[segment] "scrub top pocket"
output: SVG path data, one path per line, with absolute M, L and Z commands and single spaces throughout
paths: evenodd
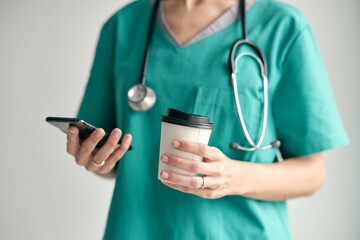
M 251 153 L 240 151 L 235 151 L 230 148 L 230 143 L 234 141 L 237 142 L 243 146 L 250 146 L 246 139 L 240 124 L 237 112 L 233 93 L 231 89 L 227 90 L 204 87 L 199 87 L 197 91 L 195 102 L 194 111 L 195 114 L 203 115 L 209 117 L 211 122 L 215 125 L 209 142 L 209 146 L 215 146 L 224 152 L 228 157 L 247 160 L 251 157 Z M 260 131 L 260 126 L 262 118 L 262 102 L 256 99 L 250 97 L 243 94 L 239 94 L 241 104 L 242 112 L 246 126 L 252 139 L 256 142 Z

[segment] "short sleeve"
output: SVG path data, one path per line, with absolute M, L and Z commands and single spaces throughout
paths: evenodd
M 94 126 L 103 128 L 108 131 L 115 127 L 115 111 L 114 88 L 113 62 L 114 30 L 112 21 L 108 21 L 102 28 L 100 34 L 90 75 L 85 91 L 78 113 L 78 117 L 94 125 Z
M 311 27 L 307 25 L 294 39 L 285 56 L 282 66 L 282 76 L 274 95 L 273 107 L 276 129 L 278 137 L 281 142 L 281 151 L 284 158 L 303 156 L 339 147 L 348 143 L 348 139 L 339 116 L 325 68 L 318 48 Z

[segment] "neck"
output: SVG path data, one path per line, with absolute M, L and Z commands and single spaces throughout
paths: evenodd
M 206 4 L 213 4 L 230 5 L 238 1 L 239 0 L 179 0 L 174 0 L 177 1 L 187 9 L 190 10 L 196 7 Z
M 204 3 L 205 2 L 212 1 L 210 0 L 182 0 L 182 4 L 187 8 L 192 8 L 198 5 L 200 5 Z

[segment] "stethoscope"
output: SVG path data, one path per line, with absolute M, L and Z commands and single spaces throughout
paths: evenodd
M 131 87 L 128 92 L 128 104 L 131 109 L 138 112 L 144 112 L 150 110 L 154 105 L 156 101 L 156 95 L 153 89 L 145 85 L 148 65 L 149 55 L 151 42 L 154 29 L 156 20 L 156 18 L 160 3 L 160 0 L 156 0 L 151 15 L 149 29 L 147 37 L 146 46 L 146 50 L 143 61 L 141 82 Z
M 230 142 L 230 147 L 235 150 L 251 151 L 260 150 L 265 150 L 280 147 L 281 143 L 278 139 L 265 146 L 261 146 L 264 139 L 267 124 L 268 108 L 268 90 L 267 63 L 265 57 L 259 47 L 248 39 L 246 21 L 245 0 L 240 0 L 239 6 L 241 14 L 243 39 L 237 40 L 232 47 L 229 61 L 230 63 L 231 81 L 233 89 L 236 107 L 240 124 L 246 139 L 250 146 L 251 147 L 245 147 L 235 142 Z M 245 123 L 241 108 L 237 85 L 237 78 L 236 76 L 237 70 L 236 66 L 239 60 L 245 57 L 249 57 L 254 59 L 259 64 L 263 83 L 263 108 L 262 119 L 260 128 L 261 130 L 257 141 L 255 142 L 251 137 Z M 145 85 L 148 64 L 150 47 L 158 10 L 160 4 L 160 0 L 156 0 L 152 11 L 146 45 L 146 50 L 143 61 L 143 68 L 141 83 L 139 83 L 130 88 L 128 92 L 128 104 L 131 109 L 138 112 L 142 112 L 150 110 L 156 102 L 156 95 L 153 89 Z M 239 47 L 245 45 L 249 46 L 257 53 L 244 52 L 235 57 L 236 51 Z

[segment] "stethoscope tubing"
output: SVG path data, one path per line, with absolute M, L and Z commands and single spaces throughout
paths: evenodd
M 153 10 L 151 13 L 151 19 L 149 25 L 149 29 L 147 35 L 146 47 L 146 51 L 144 55 L 142 69 L 143 69 L 142 73 L 141 84 L 144 85 L 145 85 L 147 73 L 149 59 L 151 42 L 152 41 L 152 37 L 154 30 L 156 21 L 155 21 L 159 7 L 160 3 L 160 0 L 156 0 L 154 5 Z
M 242 45 L 246 45 L 251 47 L 258 55 L 257 59 L 260 59 L 262 64 L 259 65 L 263 65 L 262 68 L 262 74 L 266 76 L 268 75 L 267 64 L 267 62 L 264 54 L 256 44 L 247 39 L 242 39 L 237 41 L 233 44 L 233 45 L 231 49 L 230 58 L 230 65 L 231 67 L 230 72 L 231 74 L 235 72 L 236 71 L 235 58 L 234 60 L 236 53 L 237 49 Z
M 263 112 L 262 116 L 260 132 L 260 136 L 256 144 L 254 142 L 250 135 L 246 126 L 246 123 L 243 116 L 238 91 L 237 82 L 236 71 L 231 75 L 233 91 L 239 120 L 246 139 L 252 148 L 256 149 L 260 149 L 265 135 L 267 123 L 268 109 L 268 81 L 267 77 L 264 73 L 264 67 L 259 57 L 252 53 L 245 52 L 238 55 L 235 60 L 235 66 L 241 58 L 248 56 L 255 59 L 259 65 L 261 70 L 261 73 L 263 81 Z
M 276 140 L 269 144 L 264 146 L 261 146 L 265 136 L 268 116 L 268 77 L 267 62 L 264 54 L 257 45 L 249 40 L 248 37 L 246 19 L 245 0 L 240 0 L 239 8 L 240 7 L 243 38 L 239 40 L 234 43 L 231 49 L 230 58 L 230 68 L 231 80 L 235 101 L 238 118 L 245 137 L 247 141 L 251 147 L 244 147 L 239 144 L 235 142 L 230 143 L 230 147 L 235 150 L 251 151 L 260 150 L 265 150 L 273 148 L 277 148 L 281 145 L 280 141 Z M 237 71 L 236 67 L 239 60 L 245 56 L 255 59 L 260 67 L 261 72 L 261 76 L 263 80 L 263 109 L 260 130 L 260 132 L 257 143 L 255 144 L 248 131 L 242 112 L 238 90 L 237 83 L 237 79 L 236 75 Z M 248 45 L 255 51 L 257 55 L 249 52 L 245 52 L 240 54 L 235 58 L 236 52 L 238 48 L 243 45 Z

